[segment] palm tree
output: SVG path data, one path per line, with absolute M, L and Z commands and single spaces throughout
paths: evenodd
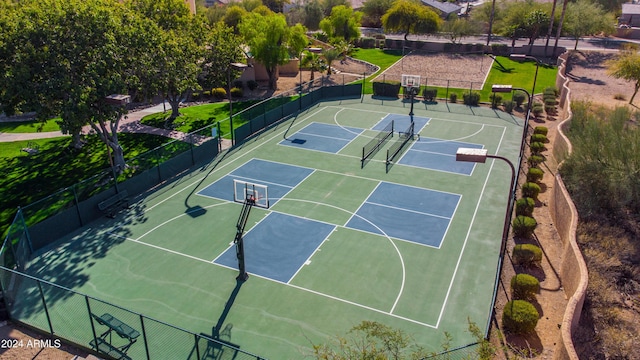
M 327 65 L 327 75 L 331 75 L 331 66 L 332 62 L 336 60 L 342 56 L 342 52 L 340 49 L 334 48 L 323 49 L 322 54 L 323 56 Z
M 310 76 L 310 81 L 314 81 L 314 74 L 316 71 L 321 72 L 325 70 L 326 66 L 325 61 L 317 54 L 309 51 L 305 51 L 302 55 L 301 62 L 301 66 L 309 69 L 311 73 Z

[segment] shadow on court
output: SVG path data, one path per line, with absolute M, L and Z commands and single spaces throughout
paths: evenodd
M 231 335 L 233 324 L 229 323 L 224 325 L 226 319 L 232 307 L 244 281 L 240 280 L 236 280 L 236 285 L 231 293 L 219 318 L 216 324 L 212 329 L 212 334 L 201 333 L 200 335 L 216 340 L 218 342 L 213 342 L 203 339 L 199 339 L 198 347 L 200 347 L 200 341 L 206 341 L 206 349 L 202 352 L 200 352 L 200 359 L 234 359 L 238 352 L 240 346 L 231 342 Z M 231 347 L 223 346 L 224 345 L 228 345 Z

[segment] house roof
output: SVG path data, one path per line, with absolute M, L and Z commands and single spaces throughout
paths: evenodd
M 444 14 L 447 15 L 453 13 L 457 13 L 461 10 L 461 6 L 448 2 L 442 2 L 435 0 L 421 0 L 421 1 L 424 5 L 432 7 L 438 10 Z

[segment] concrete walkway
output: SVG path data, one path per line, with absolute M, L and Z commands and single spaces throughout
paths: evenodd
M 127 114 L 127 118 L 120 121 L 118 131 L 124 133 L 144 133 L 162 136 L 198 145 L 210 139 L 209 137 L 194 134 L 190 135 L 178 131 L 158 128 L 142 124 L 140 121 L 143 117 L 155 113 L 162 112 L 166 109 L 171 109 L 168 103 L 163 104 L 161 103 L 154 106 L 131 112 Z M 20 133 L 0 133 L 0 142 L 9 142 L 29 140 L 50 138 L 68 136 L 59 131 L 52 132 Z M 222 139 L 222 148 L 225 149 L 231 147 L 231 141 L 227 139 Z M 87 125 L 82 130 L 83 134 L 88 134 L 93 133 L 93 129 Z

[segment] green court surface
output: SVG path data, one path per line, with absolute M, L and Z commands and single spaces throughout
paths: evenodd
M 468 318 L 485 330 L 489 321 L 511 171 L 506 164 L 489 160 L 484 164 L 461 163 L 454 161 L 457 147 L 481 147 L 517 162 L 524 120 L 499 111 L 455 105 L 435 111 L 426 106 L 415 106 L 415 137 L 409 140 L 389 167 L 385 163 L 388 148 L 393 148 L 409 122 L 407 107 L 357 99 L 322 103 L 250 139 L 190 173 L 144 197 L 114 218 L 97 221 L 34 255 L 27 273 L 196 333 L 219 337 L 245 350 L 269 359 L 299 359 L 310 353 L 312 345 L 325 342 L 365 320 L 377 321 L 403 330 L 429 351 L 440 351 L 445 331 L 452 335 L 451 349 L 475 342 L 468 330 Z M 242 204 L 233 201 L 235 179 L 267 186 L 270 208 L 252 207 L 245 231 L 246 266 L 250 277 L 244 282 L 235 282 L 238 271 L 233 242 Z M 396 132 L 370 160 L 361 163 L 362 149 L 378 132 L 377 127 L 393 118 Z

